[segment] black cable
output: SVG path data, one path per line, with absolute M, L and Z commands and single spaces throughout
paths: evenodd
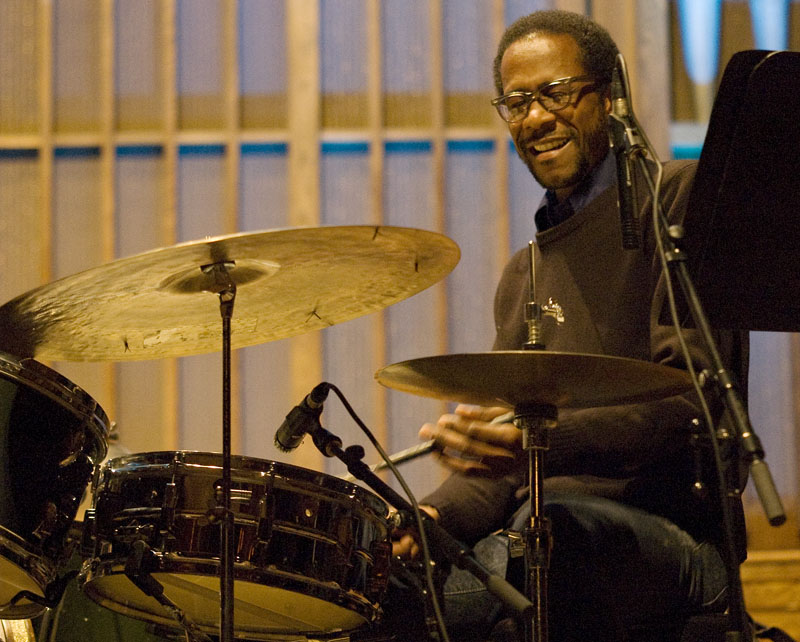
M 426 584 L 439 631 L 444 642 L 450 642 L 446 629 L 443 616 L 439 602 L 432 570 L 434 562 L 430 553 L 430 549 L 425 530 L 423 518 L 417 500 L 401 474 L 370 430 L 358 416 L 341 391 L 333 384 L 328 384 L 331 390 L 336 394 L 351 417 L 367 437 L 389 469 L 398 481 L 412 506 L 419 535 Z

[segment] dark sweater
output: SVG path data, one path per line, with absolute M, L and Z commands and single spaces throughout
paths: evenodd
M 622 250 L 615 185 L 608 189 L 565 221 L 536 235 L 536 273 L 539 304 L 551 297 L 563 307 L 566 321 L 559 327 L 549 316 L 543 321 L 542 340 L 548 350 L 625 357 L 681 368 L 686 366 L 672 327 L 657 324 L 665 293 L 651 225 L 651 208 L 645 185 L 638 186 L 642 241 L 641 250 Z M 696 477 L 690 441 L 691 419 L 701 416 L 694 392 L 645 403 L 585 409 L 559 409 L 558 426 L 550 432 L 550 448 L 545 455 L 545 491 L 560 491 L 604 496 L 665 516 L 699 539 L 719 540 L 719 517 L 714 503 L 704 504 L 690 492 Z M 514 472 L 499 479 L 454 474 L 422 502 L 438 507 L 442 525 L 453 535 L 470 544 L 505 524 L 526 497 L 524 486 L 527 455 L 520 455 Z M 496 350 L 519 350 L 528 337 L 523 311 L 528 295 L 528 248 L 516 252 L 504 270 L 495 298 Z M 683 219 L 697 163 L 678 161 L 666 164 L 660 201 L 671 224 Z M 747 337 L 727 331 L 716 337 L 727 366 L 746 390 Z M 697 334 L 691 330 L 685 334 L 697 371 L 709 365 Z M 720 404 L 712 404 L 715 415 L 720 415 Z M 706 477 L 713 480 L 713 471 L 706 468 Z

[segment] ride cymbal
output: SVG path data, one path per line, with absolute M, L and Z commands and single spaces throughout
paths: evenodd
M 22 357 L 74 361 L 119 361 L 152 359 L 205 353 L 222 349 L 219 286 L 207 265 L 224 265 L 236 288 L 230 345 L 234 348 L 280 339 L 331 326 L 384 308 L 435 284 L 452 270 L 461 256 L 457 244 L 441 234 L 410 228 L 383 226 L 324 226 L 271 230 L 222 236 L 184 243 L 119 259 L 31 290 L 0 307 L 0 348 Z

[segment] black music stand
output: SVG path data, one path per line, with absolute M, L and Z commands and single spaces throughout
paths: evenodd
M 797 248 L 800 226 L 795 212 L 800 194 L 800 91 L 800 52 L 743 51 L 734 55 L 726 68 L 716 98 L 683 225 L 682 245 L 685 262 L 673 260 L 671 268 L 679 276 L 685 298 L 678 297 L 682 325 L 698 325 L 715 362 L 712 374 L 733 421 L 743 460 L 750 464 L 750 473 L 770 523 L 777 526 L 786 521 L 783 508 L 763 458 L 763 450 L 749 423 L 746 411 L 710 337 L 711 328 L 774 331 L 800 331 L 800 281 L 794 278 L 800 270 L 800 253 Z M 721 482 L 721 493 L 726 534 L 726 560 L 730 594 L 726 640 L 742 640 L 749 629 L 735 554 L 731 516 L 726 504 L 729 494 Z M 669 315 L 665 305 L 660 321 L 669 324 Z
M 712 112 L 684 224 L 689 271 L 712 328 L 791 332 L 800 331 L 800 52 L 752 50 L 736 53 L 726 67 Z M 691 325 L 690 316 L 683 314 L 686 325 Z M 665 314 L 661 323 L 669 323 Z

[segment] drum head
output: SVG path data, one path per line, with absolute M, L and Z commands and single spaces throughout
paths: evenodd
M 0 558 L 0 604 L 9 605 L 10 601 L 21 591 L 27 591 L 43 598 L 43 590 L 39 583 L 33 579 L 30 573 L 21 566 L 8 559 Z M 28 618 L 36 616 L 42 611 L 43 607 L 23 598 L 13 606 L 6 606 L 6 608 L 0 608 L 0 617 L 19 618 Z
M 272 586 L 237 580 L 234 586 L 234 623 L 237 634 L 247 637 L 258 638 L 265 634 L 285 632 L 321 632 L 350 631 L 365 623 L 366 619 L 352 610 L 313 596 Z M 209 632 L 218 631 L 220 612 L 220 589 L 218 576 L 156 573 L 152 576 L 163 585 L 165 595 L 187 613 L 197 625 Z M 173 626 L 176 622 L 165 615 L 165 609 L 153 598 L 145 595 L 119 570 L 91 582 L 84 587 L 86 594 L 96 602 L 121 614 Z

